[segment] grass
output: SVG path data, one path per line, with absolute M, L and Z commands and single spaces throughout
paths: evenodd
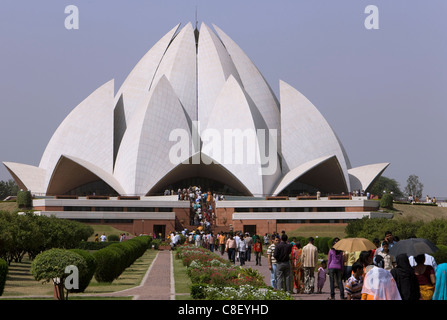
M 412 221 L 417 221 L 421 220 L 425 222 L 431 221 L 435 219 L 441 219 L 439 218 L 447 219 L 447 207 L 441 207 L 420 205 L 400 204 L 394 204 L 393 206 L 395 210 L 393 219 L 406 219 Z
M 93 296 L 96 294 L 115 292 L 131 288 L 139 285 L 156 255 L 158 251 L 154 250 L 148 250 L 119 276 L 120 277 L 111 283 L 99 283 L 93 278 L 88 287 L 83 294 L 69 294 L 69 300 L 88 299 L 131 299 L 128 297 L 105 297 Z M 9 268 L 6 284 L 4 290 L 3 295 L 0 299 L 8 299 L 8 297 L 20 297 L 17 299 L 53 299 L 53 283 L 47 283 L 43 284 L 35 280 L 31 274 L 31 262 L 28 258 L 24 258 L 21 263 L 12 262 Z M 89 293 L 89 297 L 84 295 Z
M 176 300 L 193 300 L 190 295 L 190 288 L 191 282 L 189 277 L 187 274 L 187 268 L 183 264 L 182 259 L 175 259 L 175 251 L 173 251 L 172 254 L 174 273 L 175 288 L 176 296 Z
M 84 293 L 85 294 L 98 294 L 114 292 L 120 291 L 134 287 L 138 286 L 141 282 L 145 275 L 148 269 L 152 263 L 158 251 L 154 250 L 148 250 L 129 267 L 115 280 L 111 283 L 99 283 L 93 278 Z M 82 294 L 73 294 L 70 296 L 82 296 Z
M 17 205 L 16 201 L 0 201 L 0 211 L 5 211 L 12 212 L 17 209 Z
M 95 234 L 101 235 L 104 233 L 107 237 L 113 234 L 118 236 L 122 233 L 126 233 L 127 234 L 128 232 L 120 230 L 111 226 L 107 225 L 90 225 L 93 227 L 94 231 L 92 235 L 88 238 L 88 241 L 94 241 L 95 238 Z

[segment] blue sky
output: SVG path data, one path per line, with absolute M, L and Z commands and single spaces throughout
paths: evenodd
M 196 6 L 199 23 L 216 24 L 241 47 L 258 67 L 279 98 L 279 80 L 283 80 L 301 92 L 318 108 L 342 141 L 353 166 L 384 162 L 392 163 L 383 175 L 397 180 L 403 190 L 409 174 L 416 174 L 424 185 L 424 195 L 447 197 L 447 172 L 445 165 L 447 158 L 447 89 L 447 49 L 446 24 L 447 2 L 442 0 L 419 1 L 403 0 L 338 0 L 283 0 L 267 1 L 253 0 L 225 1 L 203 0 L 115 1 L 95 0 L 75 1 L 47 0 L 43 1 L 3 0 L 1 5 L 0 34 L 1 43 L 0 58 L 0 136 L 2 140 L 0 160 L 39 165 L 42 154 L 54 131 L 71 110 L 97 88 L 111 79 L 115 79 L 116 91 L 139 60 L 162 36 L 178 23 L 195 22 Z M 371 4 L 379 8 L 379 30 L 368 30 L 364 27 L 365 7 Z M 67 5 L 76 5 L 79 10 L 79 30 L 66 30 L 64 23 L 67 16 L 64 11 Z M 0 180 L 11 179 L 6 169 L 0 165 Z

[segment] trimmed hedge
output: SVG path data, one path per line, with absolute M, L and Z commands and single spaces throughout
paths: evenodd
M 80 255 L 85 261 L 87 265 L 87 269 L 85 273 L 81 273 L 79 276 L 79 289 L 73 289 L 71 290 L 72 292 L 81 293 L 85 291 L 85 290 L 88 286 L 91 280 L 92 279 L 97 267 L 97 263 L 96 260 L 92 254 L 85 250 L 79 249 L 70 249 L 70 251 L 74 252 Z
M 1 259 L 0 260 L 0 297 L 3 293 L 3 292 L 5 285 L 8 272 L 8 264 L 5 260 Z
M 125 242 L 114 243 L 104 248 L 97 251 L 93 254 L 97 262 L 97 266 L 95 274 L 95 279 L 99 282 L 111 282 L 119 277 L 123 271 L 137 259 L 143 255 L 144 253 L 151 245 L 152 238 L 149 236 L 140 236 L 124 241 Z
M 77 249 L 87 250 L 94 251 L 102 249 L 114 243 L 112 242 L 101 242 L 85 241 L 81 241 L 77 247 Z

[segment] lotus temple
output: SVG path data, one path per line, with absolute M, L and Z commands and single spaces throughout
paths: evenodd
M 8 162 L 3 163 L 18 185 L 34 195 L 33 207 L 42 214 L 92 223 L 111 224 L 134 234 L 147 233 L 163 233 L 176 229 L 192 229 L 196 226 L 191 218 L 193 202 L 181 200 L 177 190 L 200 186 L 202 191 L 224 196 L 224 201 L 213 201 L 213 226 L 220 230 L 232 229 L 263 234 L 279 230 L 291 230 L 303 223 L 345 223 L 351 219 L 380 216 L 378 202 L 364 196 L 390 163 L 368 164 L 353 168 L 341 142 L 321 113 L 302 93 L 283 81 L 279 82 L 279 98 L 275 94 L 258 69 L 236 43 L 217 26 L 210 27 L 203 23 L 198 28 L 189 23 L 184 26 L 177 25 L 159 40 L 138 62 L 116 93 L 113 79 L 102 85 L 71 111 L 55 131 L 42 156 L 39 166 Z

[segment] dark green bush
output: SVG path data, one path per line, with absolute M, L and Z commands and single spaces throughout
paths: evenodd
M 104 248 L 93 253 L 94 257 L 97 262 L 97 266 L 95 274 L 95 279 L 99 282 L 111 282 L 117 278 L 120 274 L 118 270 L 121 257 L 117 251 L 108 247 L 110 246 Z
M 442 245 L 438 245 L 439 250 L 434 253 L 433 256 L 435 260 L 438 265 L 443 263 L 447 263 L 447 246 Z
M 204 299 L 205 297 L 205 290 L 204 290 L 207 286 L 207 284 L 201 283 L 195 283 L 190 286 L 190 289 L 191 297 L 196 300 L 197 299 Z
M 2 259 L 0 259 L 0 297 L 3 293 L 3 292 L 5 285 L 8 272 L 8 265 L 6 261 Z
M 97 242 L 87 241 L 83 241 L 81 242 L 80 242 L 77 248 L 79 249 L 86 250 L 94 251 L 102 249 L 112 244 L 111 242 Z
M 20 190 L 17 194 L 17 204 L 18 208 L 22 208 L 26 209 L 28 208 L 32 208 L 32 198 L 31 193 L 30 191 L 26 191 Z
M 113 234 L 109 235 L 108 240 L 108 241 L 113 242 L 117 242 L 121 239 L 120 238 L 118 235 Z
M 96 260 L 92 254 L 85 250 L 79 249 L 71 249 L 70 251 L 74 252 L 80 255 L 85 261 L 87 265 L 87 269 L 86 272 L 79 275 L 79 289 L 73 289 L 72 292 L 76 292 L 81 293 L 85 291 L 85 290 L 88 286 L 91 280 L 92 279 L 97 267 L 97 263 Z
M 145 251 L 149 248 L 152 238 L 148 236 L 140 236 L 121 242 L 113 243 L 106 247 L 95 252 L 94 255 L 98 264 L 95 275 L 95 279 L 99 282 L 111 282 L 120 276 L 123 271 L 133 263 L 137 259 L 143 255 Z
M 392 209 L 393 207 L 393 197 L 392 195 L 387 193 L 388 194 L 384 194 L 380 200 L 380 207 L 388 209 Z

